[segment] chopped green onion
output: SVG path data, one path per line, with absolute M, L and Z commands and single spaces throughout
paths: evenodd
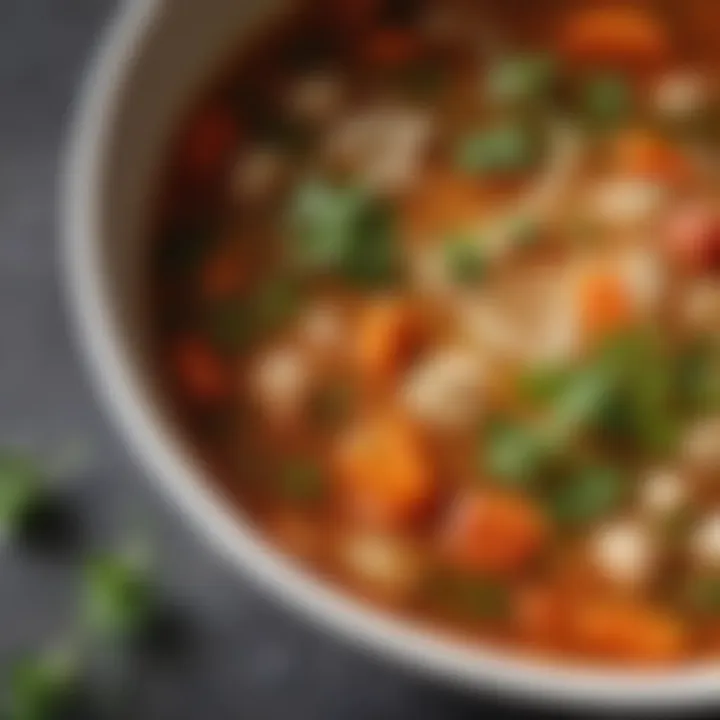
M 625 485 L 622 475 L 615 468 L 602 466 L 586 466 L 566 476 L 561 487 L 553 495 L 550 502 L 551 513 L 558 522 L 565 525 L 574 525 L 590 523 L 606 515 L 614 509 L 622 497 Z
M 8 702 L 8 717 L 14 720 L 47 720 L 60 717 L 74 717 L 81 702 L 82 689 L 75 660 L 64 654 L 54 653 L 39 658 L 24 660 L 15 666 L 11 674 Z
M 461 170 L 474 175 L 505 175 L 518 173 L 526 170 L 535 165 L 540 157 L 540 146 L 537 135 L 528 127 L 521 123 L 508 123 L 498 126 L 476 131 L 463 138 L 456 149 L 455 163 Z
M 45 491 L 42 485 L 42 471 L 38 463 L 28 455 L 13 451 L 5 451 L 0 454 L 0 527 L 10 531 L 17 531 L 29 516 L 45 499 Z
M 547 470 L 551 457 L 547 446 L 541 437 L 522 425 L 503 419 L 491 421 L 482 443 L 481 464 L 483 471 L 491 476 L 494 481 L 503 484 L 523 487 L 532 485 Z
M 86 568 L 86 585 L 85 600 L 86 618 L 92 628 L 101 634 L 120 639 L 126 639 L 140 636 L 148 629 L 154 618 L 158 606 L 156 593 L 150 578 L 149 571 L 144 562 L 128 555 L 105 555 L 93 559 Z
M 593 123 L 604 127 L 617 124 L 628 115 L 632 107 L 632 92 L 626 80 L 621 76 L 613 74 L 600 74 L 589 80 L 584 87 L 582 100 L 585 111 Z
M 554 58 L 547 54 L 533 54 L 515 55 L 502 58 L 490 67 L 488 74 L 488 90 L 491 99 L 503 103 L 517 103 L 534 102 L 542 99 L 552 88 L 556 74 L 556 64 Z
M 299 267 L 311 272 L 336 273 L 359 285 L 376 285 L 385 283 L 396 278 L 398 267 L 398 258 L 391 207 L 361 188 L 336 186 L 312 180 L 301 186 L 293 202 L 290 220 L 292 238 L 291 255 Z

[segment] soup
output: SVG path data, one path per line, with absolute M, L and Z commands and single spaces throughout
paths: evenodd
M 720 7 L 717 2 L 507 1 L 319 0 L 297 5 L 258 38 L 193 108 L 173 145 L 159 207 L 152 280 L 158 373 L 197 452 L 225 494 L 281 549 L 338 587 L 390 611 L 475 642 L 576 660 L 641 666 L 696 661 L 720 652 L 720 104 L 714 79 L 720 64 Z

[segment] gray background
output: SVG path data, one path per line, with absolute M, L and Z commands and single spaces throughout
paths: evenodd
M 68 334 L 56 269 L 56 203 L 59 157 L 71 101 L 99 29 L 115 7 L 115 0 L 0 0 L 0 444 L 19 441 L 50 455 L 77 441 L 88 443 L 94 454 L 89 475 L 69 491 L 87 526 L 89 548 L 113 547 L 133 523 L 150 528 L 157 548 L 163 584 L 174 598 L 189 608 L 196 631 L 186 659 L 170 667 L 160 664 L 134 672 L 138 685 L 130 694 L 127 718 L 219 719 L 232 718 L 411 718 L 421 720 L 524 715 L 485 698 L 480 700 L 438 688 L 361 655 L 287 615 L 230 573 L 202 548 L 151 490 L 95 405 Z M 6 546 L 0 559 L 0 668 L 15 656 L 60 636 L 72 626 L 76 616 L 79 557 L 51 558 Z

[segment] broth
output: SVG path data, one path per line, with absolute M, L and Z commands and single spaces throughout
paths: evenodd
M 190 441 L 225 494 L 284 551 L 337 586 L 380 606 L 476 641 L 585 661 L 644 666 L 694 661 L 720 652 L 720 166 L 720 98 L 714 79 L 720 66 L 720 6 L 711 0 L 487 2 L 396 0 L 316 0 L 299 4 L 258 38 L 194 106 L 172 146 L 159 209 L 152 274 L 157 370 Z

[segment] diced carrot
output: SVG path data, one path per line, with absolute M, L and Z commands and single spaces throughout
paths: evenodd
M 363 54 L 366 61 L 372 65 L 383 67 L 397 67 L 408 63 L 419 56 L 421 46 L 418 36 L 414 33 L 403 29 L 386 28 L 378 30 L 367 39 L 363 48 Z
M 515 621 L 520 632 L 531 641 L 541 643 L 556 642 L 561 629 L 563 613 L 563 604 L 557 592 L 548 587 L 538 586 L 522 588 L 517 594 L 514 604 L 514 611 Z
M 638 7 L 601 4 L 594 7 L 584 7 L 573 12 L 562 27 L 559 42 L 561 51 L 569 61 L 574 63 L 608 65 L 630 69 L 653 67 L 663 62 L 670 53 L 671 44 L 666 29 L 654 15 Z
M 598 656 L 636 663 L 659 664 L 675 661 L 682 657 L 687 649 L 688 636 L 686 627 L 680 618 L 667 612 L 628 601 L 589 599 L 585 602 L 576 603 L 569 619 L 569 637 L 579 650 Z
M 598 339 L 630 325 L 636 317 L 636 308 L 633 298 L 625 280 L 618 271 L 608 267 L 602 266 L 585 272 L 578 280 L 576 302 L 581 336 L 586 339 Z
M 417 347 L 419 339 L 419 330 L 416 316 L 409 303 L 393 298 L 385 298 L 372 301 L 362 312 L 359 319 L 356 334 L 355 356 L 358 368 L 363 377 L 373 382 L 383 382 L 393 378 L 397 372 L 410 357 Z
M 212 402 L 222 399 L 228 391 L 228 379 L 226 371 L 221 360 L 206 343 L 196 338 L 187 337 L 178 341 L 173 349 L 173 366 L 175 370 L 177 379 L 185 393 L 193 400 L 201 402 Z
M 200 291 L 203 299 L 211 301 L 223 299 L 233 295 L 242 288 L 244 277 L 244 268 L 235 248 L 225 246 L 209 256 L 201 271 L 200 280 Z
M 611 159 L 612 165 L 617 172 L 623 175 L 658 181 L 677 182 L 687 178 L 690 171 L 690 164 L 687 158 L 678 147 L 655 133 L 640 129 L 631 129 L 622 133 L 615 139 Z
M 341 504 L 358 520 L 382 527 L 395 527 L 411 523 L 422 516 L 434 499 L 435 485 L 430 459 L 422 440 L 407 421 L 397 415 L 383 415 L 365 419 L 355 426 L 349 428 L 338 439 L 333 456 L 333 465 Z
M 519 571 L 535 558 L 543 548 L 548 536 L 548 528 L 545 518 L 537 507 L 528 500 L 519 495 L 494 491 L 483 491 L 460 498 L 450 518 L 445 538 L 445 547 L 448 560 L 457 567 L 467 571 L 491 574 L 506 574 Z
M 184 141 L 183 152 L 183 168 L 192 180 L 201 182 L 212 178 L 218 174 L 227 163 L 231 161 L 239 140 L 239 129 L 236 121 L 229 109 L 221 106 L 213 106 L 198 116 L 190 126 Z

